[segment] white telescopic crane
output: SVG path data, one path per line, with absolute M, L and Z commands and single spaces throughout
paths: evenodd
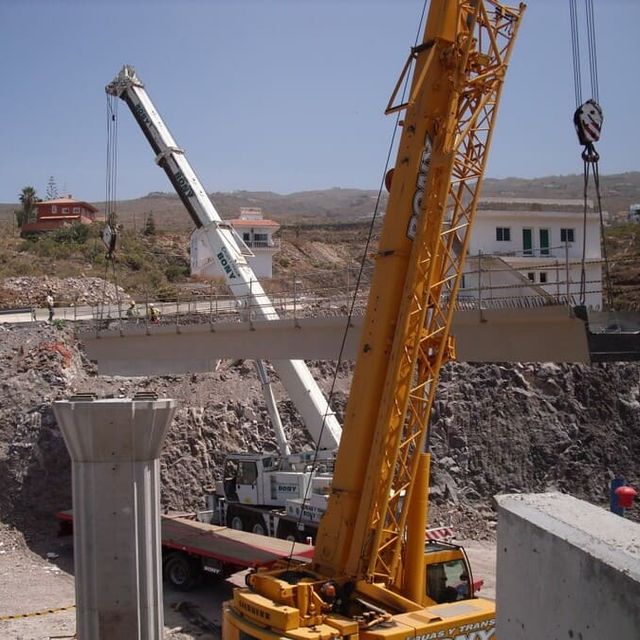
M 276 320 L 279 316 L 244 256 L 252 254 L 230 224 L 221 218 L 182 150 L 177 145 L 151 100 L 132 66 L 126 65 L 106 88 L 106 92 L 125 101 L 156 155 L 156 162 L 165 172 L 196 226 L 191 241 L 192 271 L 204 272 L 216 261 L 233 295 L 245 304 L 255 319 Z M 275 360 L 272 365 L 319 449 L 336 449 L 340 441 L 341 429 L 336 417 L 303 360 Z M 263 363 L 258 362 L 257 366 L 263 387 L 266 374 Z M 277 437 L 280 443 L 282 434 Z

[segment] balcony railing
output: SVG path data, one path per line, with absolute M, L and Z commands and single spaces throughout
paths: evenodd
M 575 242 L 569 242 L 569 243 L 546 247 L 538 247 L 527 249 L 502 250 L 481 251 L 483 256 L 509 257 L 522 258 L 540 258 L 547 259 L 551 258 L 566 259 L 582 258 L 582 245 Z M 600 259 L 599 251 L 600 247 L 593 247 L 594 255 L 587 255 L 587 259 Z M 476 253 L 468 253 L 467 256 L 472 257 L 479 254 Z
M 280 241 L 276 239 L 273 239 L 268 241 L 258 240 L 244 240 L 245 244 L 251 249 L 255 248 L 264 249 L 280 249 Z

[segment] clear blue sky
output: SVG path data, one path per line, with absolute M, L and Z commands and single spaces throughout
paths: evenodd
M 394 120 L 382 112 L 416 32 L 423 0 L 258 0 L 144 1 L 0 0 L 2 151 L 0 165 L 0 202 L 15 202 L 21 188 L 30 183 L 44 196 L 49 175 L 54 175 L 59 188 L 89 201 L 104 200 L 106 167 L 106 102 L 104 87 L 126 62 L 135 66 L 155 104 L 208 190 L 270 190 L 282 193 L 332 187 L 378 188 Z M 574 100 L 567 0 L 530 0 L 507 80 L 487 175 L 532 177 L 581 172 L 579 151 L 571 123 Z M 601 100 L 606 117 L 600 149 L 602 174 L 638 170 L 640 84 L 638 80 L 640 7 L 638 0 L 597 0 L 596 11 Z M 164 174 L 153 162 L 152 152 L 123 102 L 119 110 L 118 198 L 140 197 L 151 191 L 172 191 Z

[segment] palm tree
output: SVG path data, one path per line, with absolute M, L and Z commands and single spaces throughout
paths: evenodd
M 24 186 L 20 194 L 19 199 L 22 205 L 22 218 L 23 222 L 33 222 L 36 214 L 36 203 L 39 202 L 35 188 L 31 186 Z

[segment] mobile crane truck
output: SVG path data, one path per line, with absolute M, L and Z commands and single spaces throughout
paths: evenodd
M 279 453 L 240 452 L 227 455 L 222 473 L 223 479 L 216 482 L 214 492 L 206 496 L 208 512 L 212 514 L 211 524 L 227 525 L 233 529 L 302 542 L 315 540 L 320 519 L 326 509 L 341 427 L 303 361 L 279 361 L 275 365 L 318 450 L 291 453 L 279 416 L 264 364 L 257 361 L 256 368 L 278 444 Z M 245 259 L 248 250 L 230 225 L 221 219 L 190 164 L 184 151 L 178 147 L 135 69 L 126 64 L 106 88 L 107 94 L 125 100 L 156 155 L 157 162 L 164 170 L 196 225 L 191 244 L 192 271 L 209 273 L 212 257 L 218 260 L 221 252 L 235 257 L 224 270 L 225 278 L 232 292 L 241 298 L 249 293 L 249 306 L 266 319 L 276 319 L 277 314 Z M 428 532 L 432 536 L 450 535 L 450 530 L 439 529 Z
M 450 326 L 504 78 L 525 5 L 511 8 L 493 0 L 431 0 L 422 42 L 413 47 L 387 107 L 387 112 L 403 111 L 402 130 L 389 196 L 351 390 L 326 513 L 320 523 L 312 564 L 283 561 L 279 566 L 247 575 L 247 588 L 237 589 L 223 608 L 223 640 L 275 639 L 322 640 L 333 638 L 407 640 L 487 640 L 495 636 L 495 603 L 475 596 L 471 571 L 464 550 L 456 545 L 424 541 L 428 509 L 429 419 L 441 366 L 456 356 Z M 412 74 L 408 98 L 398 100 L 402 84 Z

